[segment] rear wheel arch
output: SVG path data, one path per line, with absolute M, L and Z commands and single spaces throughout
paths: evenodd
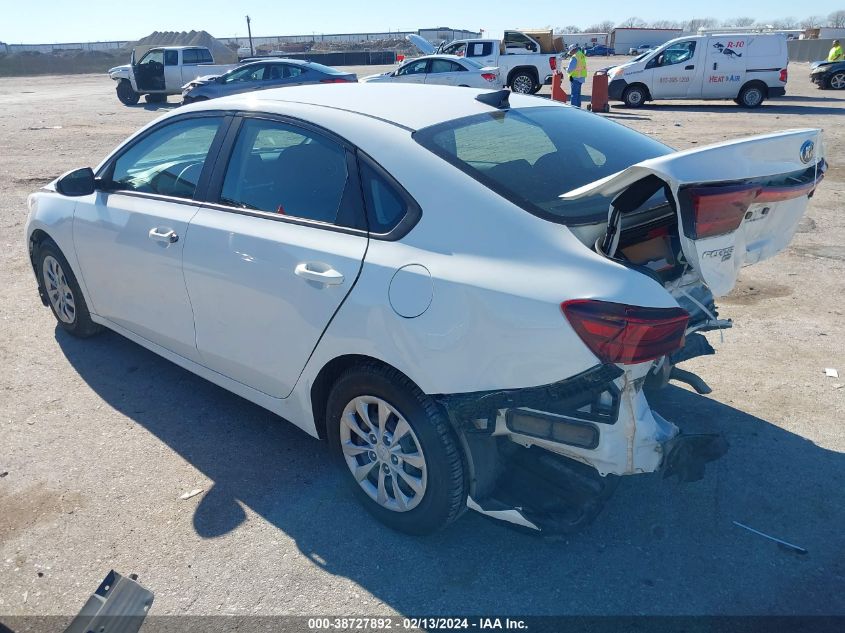
M 539 75 L 537 69 L 532 66 L 520 66 L 511 70 L 509 74 L 508 73 L 507 85 L 513 87 L 513 81 L 518 75 L 527 74 L 532 78 L 535 87 L 539 82 Z
M 739 90 L 736 101 L 740 105 L 746 107 L 756 107 L 760 105 L 764 99 L 768 98 L 768 86 L 765 82 L 755 79 L 746 82 Z M 755 87 L 761 91 L 762 97 L 760 101 L 753 105 L 745 104 L 744 96 L 747 91 L 754 89 Z
M 326 418 L 328 397 L 336 381 L 348 370 L 355 367 L 362 367 L 368 365 L 379 365 L 392 370 L 399 371 L 391 365 L 379 359 L 370 356 L 357 354 L 350 354 L 337 357 L 326 363 L 318 373 L 311 386 L 310 397 L 315 427 L 320 439 L 326 439 Z

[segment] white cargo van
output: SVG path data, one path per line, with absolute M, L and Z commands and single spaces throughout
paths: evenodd
M 645 101 L 663 99 L 734 99 L 738 105 L 750 108 L 758 107 L 766 98 L 785 95 L 788 55 L 785 35 L 770 33 L 702 33 L 698 35 L 676 38 L 635 60 L 609 69 L 609 99 L 622 102 L 631 107 L 640 107 Z

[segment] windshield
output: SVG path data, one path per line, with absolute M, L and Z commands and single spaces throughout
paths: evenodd
M 559 198 L 561 194 L 615 173 L 641 161 L 672 152 L 671 148 L 621 125 L 583 111 L 564 107 L 544 106 L 500 111 L 453 120 L 417 131 L 414 135 L 416 141 L 488 187 L 533 214 L 564 224 L 592 223 L 606 218 L 610 200 L 601 196 L 565 202 Z

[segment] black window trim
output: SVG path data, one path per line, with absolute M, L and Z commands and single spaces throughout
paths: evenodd
M 201 207 L 269 220 L 306 226 L 343 233 L 363 236 L 386 241 L 396 241 L 405 236 L 418 222 L 422 214 L 421 208 L 405 189 L 377 162 L 349 141 L 333 132 L 314 123 L 283 114 L 247 111 L 237 111 L 218 150 L 201 203 Z M 241 127 L 246 119 L 262 119 L 286 124 L 319 134 L 340 145 L 346 150 L 348 175 L 357 186 L 356 201 L 364 224 L 362 228 L 355 228 L 314 220 L 233 206 L 220 202 L 223 184 Z M 389 232 L 383 234 L 370 232 L 367 223 L 368 216 L 363 193 L 363 185 L 358 164 L 361 159 L 365 161 L 394 188 L 407 203 L 407 213 Z
M 189 113 L 169 118 L 151 127 L 122 145 L 111 155 L 97 172 L 95 176 L 104 187 L 99 190 L 110 195 L 121 195 L 186 204 L 202 202 L 206 198 L 206 193 L 213 167 L 216 163 L 221 148 L 232 124 L 234 117 L 231 111 L 221 110 Z M 187 120 L 202 118 L 220 118 L 221 122 L 207 154 L 203 169 L 192 197 L 188 198 L 108 187 L 112 180 L 115 163 L 123 155 L 152 134 L 170 125 Z

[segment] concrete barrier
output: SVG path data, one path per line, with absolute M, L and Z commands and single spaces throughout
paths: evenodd
M 794 39 L 787 42 L 789 61 L 805 62 L 809 62 L 826 60 L 829 52 L 832 46 L 833 39 Z

